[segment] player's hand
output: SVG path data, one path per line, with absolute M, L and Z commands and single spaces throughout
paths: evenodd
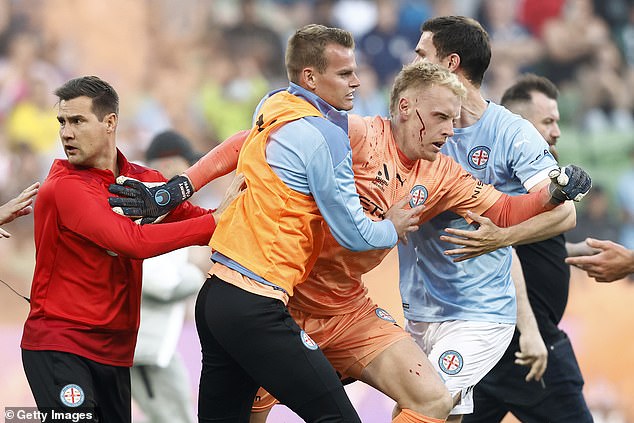
M 445 250 L 443 254 L 451 256 L 457 256 L 452 259 L 453 262 L 459 262 L 479 256 L 509 245 L 506 234 L 505 228 L 500 228 L 493 223 L 489 218 L 481 216 L 469 210 L 466 215 L 480 226 L 474 230 L 464 230 L 453 228 L 445 228 L 443 231 L 451 235 L 441 235 L 440 240 L 450 243 L 463 246 L 460 248 Z
M 585 241 L 589 248 L 600 251 L 592 255 L 584 255 L 576 257 L 569 257 L 565 259 L 566 263 L 577 267 L 587 272 L 588 276 L 593 277 L 598 282 L 611 282 L 622 279 L 634 273 L 634 251 L 612 241 L 589 238 Z
M 567 200 L 580 201 L 589 191 L 592 185 L 590 176 L 584 170 L 577 166 L 573 165 L 569 165 L 562 168 L 559 167 L 550 171 L 549 176 L 551 180 L 549 187 L 549 192 L 551 196 L 551 202 L 555 204 L 560 204 Z
M 33 210 L 32 204 L 33 202 L 33 197 L 37 194 L 40 184 L 38 181 L 22 191 L 18 196 L 12 199 L 5 204 L 0 206 L 0 225 L 11 222 L 17 218 L 23 216 L 30 214 Z M 11 237 L 11 234 L 5 230 L 0 228 L 0 237 L 7 238 Z
M 386 212 L 384 218 L 392 221 L 399 238 L 405 245 L 407 242 L 406 234 L 418 230 L 419 226 L 420 216 L 425 208 L 425 205 L 419 205 L 412 208 L 408 206 L 412 198 L 411 193 L 390 207 Z
M 172 178 L 166 183 L 144 183 L 132 178 L 121 176 L 117 177 L 117 184 L 109 185 L 109 191 L 122 197 L 109 197 L 109 203 L 115 212 L 122 215 L 141 220 L 141 224 L 157 222 L 173 209 L 193 195 L 194 189 L 188 178 L 184 175 L 179 175 Z
M 242 173 L 236 173 L 236 174 L 230 185 L 225 192 L 224 196 L 219 206 L 213 213 L 215 221 L 218 222 L 222 213 L 246 188 L 246 184 L 244 176 Z
M 519 340 L 520 351 L 515 352 L 515 364 L 526 366 L 530 368 L 529 372 L 525 378 L 526 382 L 533 380 L 537 381 L 541 379 L 547 367 L 548 351 L 538 330 L 533 330 L 526 333 L 521 333 Z

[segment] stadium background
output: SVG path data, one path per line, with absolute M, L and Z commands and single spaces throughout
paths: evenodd
M 108 0 L 0 0 L 0 204 L 5 202 L 34 180 L 43 180 L 53 158 L 61 156 L 52 90 L 66 79 L 83 74 L 96 74 L 112 83 L 122 97 L 118 145 L 130 158 L 139 160 L 152 135 L 170 126 L 184 133 L 204 152 L 236 130 L 247 127 L 254 104 L 266 90 L 285 85 L 282 50 L 290 32 L 309 21 L 345 27 L 355 33 L 362 84 L 354 111 L 361 114 L 385 114 L 386 93 L 391 77 L 411 57 L 421 22 L 429 16 L 460 13 L 478 18 L 492 35 L 494 59 L 482 90 L 495 101 L 517 73 L 528 70 L 552 76 L 561 88 L 562 136 L 558 145 L 562 163 L 574 162 L 585 167 L 608 194 L 609 206 L 604 223 L 584 229 L 590 233 L 618 225 L 619 207 L 615 200 L 618 178 L 634 165 L 629 155 L 634 145 L 632 114 L 632 71 L 634 64 L 634 16 L 629 0 L 596 1 L 588 0 L 309 0 L 254 0 L 251 10 L 241 9 L 237 0 Z M 598 284 L 573 268 L 569 303 L 562 325 L 572 339 L 586 383 L 585 392 L 597 422 L 634 422 L 634 342 L 628 332 L 634 325 L 634 283 Z M 33 405 L 21 365 L 18 342 L 29 305 L 4 287 L 0 287 L 0 407 Z M 34 264 L 31 216 L 5 226 L 14 236 L 0 242 L 0 278 L 27 294 Z M 393 252 L 381 266 L 366 277 L 373 298 L 402 322 L 397 286 L 397 256 Z M 393 402 L 358 382 L 348 388 L 364 422 L 386 422 Z M 549 34 L 561 29 L 573 31 L 576 25 L 596 35 L 583 55 L 571 59 L 552 46 Z M 199 366 L 199 346 L 191 318 L 186 324 L 179 348 L 188 359 L 192 387 L 196 388 Z M 197 195 L 198 204 L 214 207 L 229 178 L 222 178 Z M 299 421 L 279 406 L 269 421 L 292 422 Z M 200 247 L 198 260 L 204 270 L 208 267 L 208 251 Z M 135 409 L 135 420 L 142 421 L 144 417 Z M 584 37 L 578 32 L 568 44 Z

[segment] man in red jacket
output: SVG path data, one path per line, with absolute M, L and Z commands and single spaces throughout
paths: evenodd
M 131 405 L 129 368 L 132 364 L 139 319 L 141 289 L 142 259 L 191 245 L 207 245 L 215 228 L 216 216 L 210 211 L 185 203 L 178 207 L 162 224 L 142 226 L 112 212 L 108 203 L 108 187 L 120 175 L 148 182 L 166 181 L 159 172 L 128 162 L 117 148 L 115 142 L 118 119 L 118 95 L 108 83 L 93 75 L 70 80 L 56 90 L 61 141 L 68 160 L 55 160 L 46 181 L 41 185 L 34 213 L 36 262 L 31 292 L 30 312 L 26 321 L 21 344 L 24 369 L 38 408 L 73 413 L 86 412 L 81 421 L 131 422 Z

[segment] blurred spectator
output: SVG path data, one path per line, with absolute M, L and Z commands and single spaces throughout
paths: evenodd
M 610 40 L 597 50 L 589 62 L 581 64 L 577 71 L 577 75 L 581 105 L 582 126 L 592 132 L 604 132 L 609 130 L 628 131 L 634 128 L 634 120 L 632 116 L 632 96 L 628 89 L 626 76 L 621 55 L 616 45 Z
M 619 242 L 629 249 L 634 251 L 634 145 L 629 152 L 630 164 L 630 169 L 619 178 L 616 194 L 620 212 L 622 219 L 622 224 L 619 238 Z M 604 238 L 607 239 L 615 239 L 613 238 Z
M 313 3 L 313 10 L 311 22 L 313 23 L 320 24 L 331 27 L 335 26 L 334 13 L 334 7 L 337 2 L 336 0 L 314 0 Z M 297 28 L 301 26 L 300 24 L 296 24 Z M 298 1 L 298 3 L 306 3 L 302 1 Z
M 239 15 L 237 23 L 224 30 L 225 50 L 230 53 L 232 59 L 237 61 L 242 57 L 250 57 L 256 61 L 256 66 L 268 79 L 276 81 L 286 81 L 286 76 L 284 68 L 284 42 L 278 33 L 259 19 L 258 10 L 259 1 L 254 0 L 239 0 Z
M 26 14 L 20 12 L 16 6 L 16 2 L 11 0 L 0 0 L 0 56 L 4 56 L 8 54 L 8 48 L 10 39 L 12 39 L 17 32 L 24 30 L 28 28 L 30 19 Z
M 267 92 L 269 88 L 268 82 L 263 76 L 255 59 L 248 55 L 243 55 L 236 59 L 219 50 L 211 53 L 207 59 L 208 78 L 200 88 L 197 96 L 203 115 L 215 136 L 217 140 L 224 140 L 238 131 L 251 127 L 252 123 L 253 112 L 260 100 Z
M 52 106 L 55 100 L 46 82 L 35 75 L 26 75 L 26 81 L 28 88 L 24 97 L 15 104 L 14 108 L 10 111 L 6 120 L 6 129 L 9 145 L 15 148 L 21 144 L 25 144 L 35 152 L 49 159 L 53 151 L 58 145 L 58 135 L 59 125 L 56 111 Z
M 466 14 L 461 11 L 465 9 L 465 4 L 468 3 L 474 7 L 473 11 L 475 11 L 477 6 L 480 0 L 468 2 L 468 0 L 429 0 L 429 3 L 432 9 L 431 16 L 448 16 L 453 15 L 470 16 L 474 16 L 476 15 L 473 13 Z
M 333 14 L 333 25 L 347 30 L 351 32 L 357 41 L 376 24 L 378 17 L 378 13 L 376 5 L 376 0 L 336 0 L 332 8 Z M 321 0 L 315 0 L 318 2 Z
M 402 0 L 395 2 L 401 4 L 399 14 L 399 25 L 406 34 L 414 33 L 414 37 L 418 38 L 420 34 L 420 29 L 421 23 L 432 17 L 433 10 L 428 1 L 412 0 Z M 477 0 L 469 0 L 470 3 L 477 3 Z
M 566 0 L 561 14 L 546 21 L 543 26 L 542 37 L 545 46 L 547 57 L 544 70 L 544 74 L 562 89 L 574 79 L 577 67 L 586 64 L 590 64 L 598 52 L 611 42 L 609 30 L 606 24 L 594 13 L 592 0 Z
M 625 12 L 626 22 L 621 26 L 615 30 L 615 39 L 623 55 L 625 62 L 630 68 L 634 67 L 634 2 L 631 2 Z
M 0 121 L 3 121 L 16 104 L 26 97 L 30 88 L 29 83 L 35 78 L 47 84 L 47 91 L 52 91 L 52 87 L 58 85 L 62 79 L 60 73 L 54 66 L 42 59 L 41 41 L 35 32 L 21 31 L 13 35 L 9 40 L 7 56 L 0 58 Z
M 46 176 L 48 168 L 43 165 L 44 157 L 36 153 L 29 144 L 19 144 L 9 150 L 9 178 L 10 184 L 2 192 L 2 200 L 7 196 L 11 197 L 17 194 L 20 187 L 27 186 L 36 180 L 43 180 Z
M 544 24 L 549 20 L 561 16 L 563 6 L 566 0 L 520 0 L 519 15 L 519 22 L 521 23 L 531 31 L 534 36 L 541 37 Z
M 605 21 L 613 33 L 621 29 L 628 21 L 628 14 L 631 3 L 632 4 L 631 0 L 593 0 L 593 7 L 599 17 Z
M 529 30 L 517 21 L 517 14 L 518 0 L 482 0 L 477 17 L 489 34 L 491 42 L 492 54 L 492 61 L 491 66 L 495 67 L 497 62 L 501 61 L 514 64 L 520 72 L 532 71 L 532 66 L 542 58 L 544 50 L 539 39 L 532 35 Z
M 568 242 L 576 243 L 584 241 L 589 237 L 600 239 L 616 240 L 618 236 L 619 226 L 615 218 L 610 212 L 610 200 L 608 194 L 602 186 L 595 184 L 584 200 L 584 205 L 577 213 L 577 220 L 576 227 L 566 233 L 566 238 Z
M 485 74 L 482 86 L 482 90 L 486 99 L 499 103 L 505 90 L 515 82 L 520 77 L 520 71 L 516 63 L 508 58 L 497 60 L 492 59 L 492 64 L 489 69 L 489 71 Z M 496 65 L 492 65 L 494 61 Z
M 171 128 L 176 128 L 198 148 L 202 150 L 214 145 L 215 137 L 207 131 L 209 124 L 205 120 L 200 106 L 197 102 L 196 95 L 200 90 L 201 80 L 206 82 L 209 76 L 203 73 L 202 53 L 197 49 L 202 42 L 188 40 L 183 44 L 173 40 L 163 43 L 151 52 L 146 62 L 144 83 L 138 87 L 132 100 L 130 115 L 134 118 L 129 121 L 123 122 L 120 126 L 121 133 L 120 148 L 129 156 L 141 159 L 153 135 Z M 212 138 L 213 142 L 208 141 Z
M 626 22 L 613 30 L 614 36 L 617 44 L 621 52 L 624 62 L 624 70 L 626 82 L 627 83 L 626 94 L 629 98 L 634 90 L 634 1 L 628 1 L 629 4 L 624 15 L 626 18 Z
M 390 0 L 376 0 L 377 12 L 377 21 L 375 26 L 358 40 L 357 45 L 358 50 L 362 55 L 366 63 L 375 70 L 378 77 L 378 81 L 381 86 L 387 86 L 401 69 L 404 63 L 411 61 L 411 46 L 416 44 L 419 36 L 419 31 L 407 34 L 401 30 L 398 18 L 399 11 L 398 2 Z
M 143 274 L 140 324 L 134 358 L 134 364 L 130 371 L 132 396 L 151 423 L 194 423 L 191 404 L 192 395 L 186 366 L 176 348 L 181 334 L 186 311 L 186 299 L 196 293 L 204 280 L 204 275 L 198 267 L 191 263 L 188 256 L 192 248 L 188 247 L 145 260 L 143 264 Z M 155 136 L 148 148 L 145 156 L 148 166 L 157 169 L 168 179 L 182 173 L 200 157 L 193 152 L 190 142 L 178 133 L 168 130 Z
M 373 67 L 360 63 L 358 69 L 357 74 L 362 82 L 355 92 L 354 105 L 351 113 L 357 114 L 363 116 L 389 116 L 388 103 L 388 95 L 384 90 L 379 83 L 377 75 Z

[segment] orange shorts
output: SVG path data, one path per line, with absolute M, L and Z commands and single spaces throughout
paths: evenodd
M 383 351 L 401 339 L 410 337 L 385 310 L 380 308 L 367 298 L 365 303 L 357 310 L 348 314 L 331 316 L 319 316 L 306 313 L 292 308 L 292 301 L 288 308 L 295 321 L 302 327 L 319 346 L 342 379 L 348 377 L 359 379 L 364 368 Z M 252 412 L 262 412 L 272 408 L 278 401 L 261 387 L 256 394 Z

